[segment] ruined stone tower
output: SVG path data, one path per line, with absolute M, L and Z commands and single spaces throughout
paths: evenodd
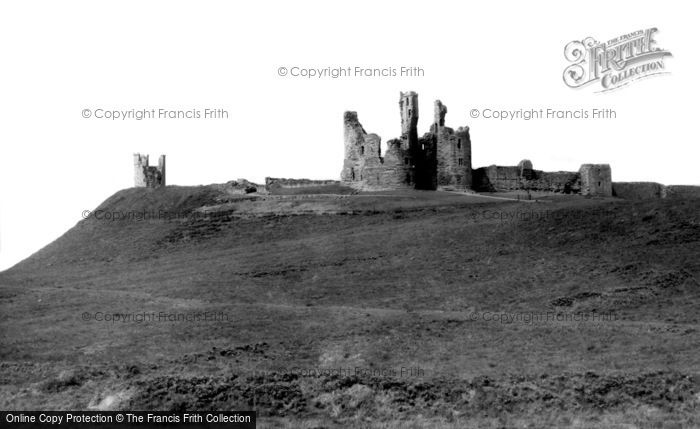
M 456 132 L 452 129 L 444 126 L 444 119 L 447 109 L 440 101 L 436 101 L 435 122 L 430 131 L 422 136 L 418 136 L 417 125 L 419 117 L 418 96 L 415 92 L 400 92 L 399 107 L 401 123 L 401 134 L 400 138 L 387 141 L 388 147 L 384 157 L 381 156 L 381 138 L 375 134 L 368 134 L 359 123 L 356 112 L 345 112 L 344 118 L 345 136 L 345 156 L 341 178 L 343 183 L 361 189 L 393 189 L 401 187 L 430 190 L 441 188 L 465 189 L 471 186 L 471 146 L 468 127 L 460 127 Z
M 420 156 L 417 127 L 419 115 L 418 104 L 418 95 L 412 91 L 400 92 L 399 107 L 401 126 L 401 134 L 400 139 L 403 152 L 404 162 L 407 174 L 407 185 L 415 186 L 417 179 L 417 172 L 419 168 Z
M 471 149 L 471 143 L 468 126 L 460 127 L 456 130 L 445 126 L 445 117 L 448 109 L 439 99 L 434 102 L 434 121 L 431 132 L 435 135 L 437 151 L 437 188 L 446 189 L 452 188 L 457 189 L 471 188 L 472 184 Z
M 401 139 L 406 141 L 407 144 L 406 149 L 416 144 L 418 139 L 417 126 L 419 116 L 418 103 L 418 95 L 412 91 L 402 92 L 401 91 L 399 103 L 401 120 L 401 126 L 402 130 Z
M 344 135 L 345 153 L 341 181 L 359 189 L 392 189 L 409 186 L 409 174 L 408 161 L 400 139 L 395 139 L 388 142 L 388 148 L 385 156 L 381 158 L 381 138 L 375 134 L 368 134 L 359 122 L 357 113 L 348 111 L 344 115 Z
M 148 187 L 155 188 L 165 186 L 166 182 L 165 169 L 165 155 L 160 155 L 158 162 L 158 166 L 149 166 L 149 156 L 136 153 L 134 156 L 134 187 Z
M 612 196 L 612 186 L 611 169 L 609 164 L 582 164 L 579 171 L 581 182 L 581 195 L 600 196 Z

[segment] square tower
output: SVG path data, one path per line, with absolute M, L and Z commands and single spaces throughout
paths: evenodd
M 158 166 L 149 166 L 149 156 L 137 153 L 133 155 L 134 157 L 134 187 L 148 187 L 155 188 L 165 186 L 165 155 L 160 155 L 158 162 Z
M 612 187 L 611 168 L 609 164 L 583 164 L 580 168 L 579 173 L 581 177 L 581 195 L 600 196 L 612 197 Z

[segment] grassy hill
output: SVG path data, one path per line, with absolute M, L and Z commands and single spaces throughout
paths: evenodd
M 559 196 L 527 202 L 451 193 L 411 191 L 337 195 L 232 195 L 219 186 L 126 189 L 115 194 L 63 236 L 10 270 L 0 273 L 0 407 L 4 409 L 257 409 L 270 427 L 317 427 L 357 425 L 436 427 L 497 427 L 528 424 L 568 427 L 669 423 L 700 426 L 700 199 L 633 201 Z

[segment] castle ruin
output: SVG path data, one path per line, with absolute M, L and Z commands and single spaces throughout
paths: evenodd
M 158 162 L 158 166 L 149 166 L 149 156 L 136 153 L 134 156 L 134 179 L 135 187 L 146 187 L 155 188 L 167 185 L 166 184 L 165 171 L 165 155 L 160 155 Z
M 434 116 L 430 131 L 419 138 L 416 125 L 419 117 L 418 96 L 415 92 L 400 92 L 399 106 L 401 121 L 401 138 L 388 140 L 386 153 L 381 157 L 381 139 L 378 135 L 366 132 L 358 119 L 357 112 L 347 110 L 344 114 L 344 137 L 345 153 L 341 178 L 343 184 L 360 190 L 375 190 L 408 188 L 428 190 L 471 190 L 485 192 L 512 191 L 535 191 L 598 196 L 612 196 L 611 167 L 607 164 L 583 164 L 578 171 L 546 172 L 534 169 L 531 161 L 523 160 L 516 166 L 501 166 L 493 165 L 472 170 L 471 143 L 468 125 L 455 129 L 445 126 L 446 106 L 439 100 L 434 101 Z
M 408 188 L 431 190 L 442 189 L 466 189 L 471 187 L 471 145 L 468 127 L 461 127 L 456 130 L 445 126 L 445 116 L 448 109 L 438 100 L 434 103 L 434 120 L 430 130 L 419 138 L 417 128 L 419 115 L 418 96 L 414 91 L 400 93 L 399 106 L 401 121 L 401 137 L 387 141 L 387 150 L 382 158 L 381 151 L 381 139 L 378 135 L 366 132 L 358 119 L 357 112 L 347 111 L 344 115 L 344 129 L 345 155 L 341 178 L 342 183 L 358 189 L 385 189 Z
M 548 172 L 534 169 L 531 160 L 524 159 L 516 166 L 501 166 L 495 165 L 472 169 L 472 147 L 468 125 L 455 129 L 445 126 L 447 108 L 439 99 L 434 102 L 433 120 L 429 131 L 419 137 L 417 127 L 419 116 L 418 96 L 414 91 L 400 92 L 399 107 L 401 126 L 400 137 L 388 141 L 386 151 L 382 157 L 381 138 L 376 134 L 367 132 L 359 121 L 356 111 L 345 111 L 344 116 L 344 158 L 340 181 L 296 179 L 266 178 L 265 189 L 316 187 L 342 184 L 358 190 L 381 190 L 404 189 L 472 191 L 483 192 L 533 191 L 583 195 L 588 196 L 613 196 L 615 186 L 612 181 L 610 164 L 583 164 L 578 171 L 566 171 Z M 165 172 L 165 155 L 160 155 L 157 166 L 149 166 L 149 156 L 136 153 L 134 157 L 134 177 L 135 187 L 159 188 L 166 185 Z M 616 193 L 628 195 L 662 195 L 661 188 L 652 186 L 641 187 L 634 184 L 620 184 Z M 670 194 L 688 194 L 684 188 Z

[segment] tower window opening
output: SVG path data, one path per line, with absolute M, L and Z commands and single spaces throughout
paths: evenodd
M 457 144 L 457 149 L 461 149 L 461 139 L 458 139 Z
M 408 158 L 404 158 L 404 164 L 407 165 L 409 164 L 409 162 Z
M 458 161 L 458 163 L 461 167 L 463 164 L 463 158 L 459 158 Z
M 361 146 L 361 154 L 364 155 L 365 151 L 365 150 L 364 146 Z
M 412 112 L 412 110 L 410 109 L 408 109 L 408 116 L 410 119 Z

